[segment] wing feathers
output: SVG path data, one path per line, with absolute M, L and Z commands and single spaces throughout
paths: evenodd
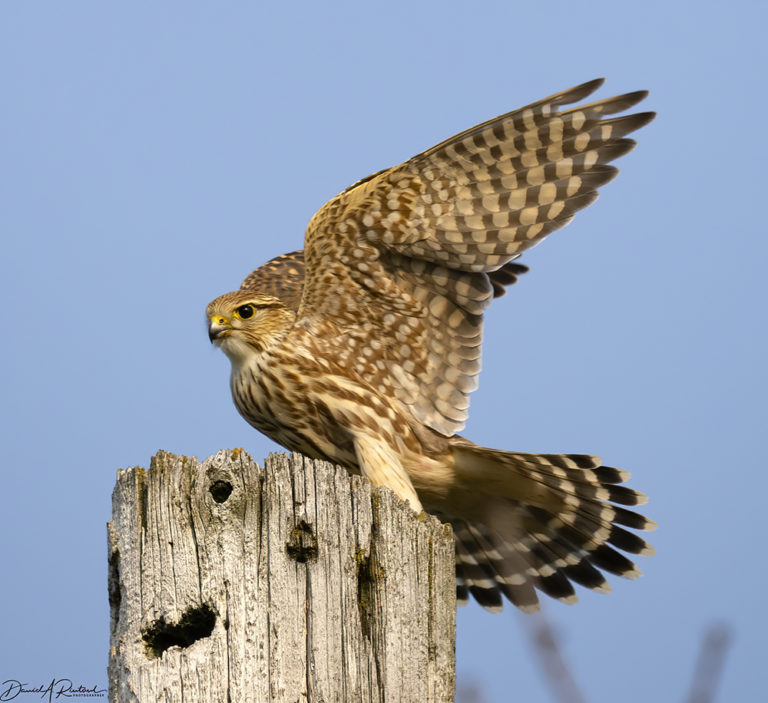
M 639 91 L 557 110 L 581 101 L 603 84 L 600 78 L 556 94 L 476 126 L 438 144 L 401 165 L 360 181 L 328 204 L 312 219 L 306 235 L 307 282 L 298 315 L 310 325 L 313 318 L 334 318 L 342 327 L 365 326 L 368 340 L 373 335 L 381 349 L 392 392 L 409 408 L 415 420 L 448 437 L 459 431 L 467 419 L 468 395 L 477 385 L 483 310 L 523 270 L 506 266 L 597 199 L 599 189 L 618 174 L 611 162 L 630 151 L 636 143 L 626 136 L 650 122 L 654 113 L 613 116 L 639 103 L 647 93 Z M 366 362 L 360 361 L 359 370 L 365 376 Z

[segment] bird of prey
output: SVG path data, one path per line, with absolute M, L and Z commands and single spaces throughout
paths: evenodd
M 646 98 L 644 90 L 565 108 L 586 98 L 603 83 L 595 79 L 463 131 L 401 164 L 360 180 L 320 208 L 307 227 L 303 250 L 279 256 L 247 276 L 240 289 L 217 298 L 207 308 L 210 340 L 231 359 L 231 390 L 236 408 L 248 423 L 288 449 L 340 465 L 394 491 L 417 512 L 424 509 L 451 523 L 455 534 L 458 602 L 466 602 L 470 594 L 485 608 L 500 611 L 504 597 L 526 612 L 539 609 L 537 590 L 566 603 L 576 602 L 574 583 L 599 591 L 610 590 L 603 571 L 633 579 L 641 572 L 618 550 L 648 556 L 654 549 L 626 527 L 645 530 L 656 524 L 626 507 L 645 503 L 645 495 L 622 485 L 629 473 L 603 465 L 597 455 L 520 453 L 480 447 L 458 434 L 466 424 L 469 394 L 477 387 L 484 310 L 528 269 L 514 260 L 595 200 L 598 189 L 617 175 L 613 162 L 636 145 L 626 136 L 654 119 L 650 111 L 615 117 Z

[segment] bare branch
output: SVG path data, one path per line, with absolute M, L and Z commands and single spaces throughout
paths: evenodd
M 725 623 L 715 623 L 709 627 L 703 638 L 687 703 L 713 703 L 722 674 L 726 655 L 732 640 L 732 634 L 730 626 Z
M 544 677 L 551 689 L 554 697 L 559 703 L 585 703 L 585 699 L 581 693 L 575 679 L 565 661 L 555 632 L 542 613 L 522 617 L 528 628 L 534 645 L 534 650 L 541 666 Z

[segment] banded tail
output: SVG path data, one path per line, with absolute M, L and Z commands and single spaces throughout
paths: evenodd
M 573 583 L 601 592 L 611 591 L 602 571 L 632 579 L 642 575 L 634 563 L 616 549 L 639 555 L 652 555 L 656 551 L 641 538 L 620 526 L 641 530 L 654 530 L 656 523 L 624 507 L 644 504 L 648 500 L 644 494 L 621 485 L 629 478 L 629 472 L 601 465 L 600 457 L 585 455 L 525 454 L 483 448 L 458 437 L 451 444 L 458 482 L 460 501 L 449 501 L 457 508 L 442 516 L 453 525 L 456 544 L 457 598 L 460 604 L 466 603 L 470 594 L 486 609 L 498 612 L 502 607 L 502 595 L 522 610 L 530 613 L 539 609 L 537 590 L 570 605 L 577 601 Z

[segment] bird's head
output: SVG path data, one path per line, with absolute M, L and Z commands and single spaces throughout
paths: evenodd
M 233 363 L 241 363 L 255 353 L 263 351 L 283 335 L 295 320 L 295 313 L 289 309 L 277 298 L 245 290 L 224 294 L 208 304 L 206 312 L 210 341 L 224 352 Z

